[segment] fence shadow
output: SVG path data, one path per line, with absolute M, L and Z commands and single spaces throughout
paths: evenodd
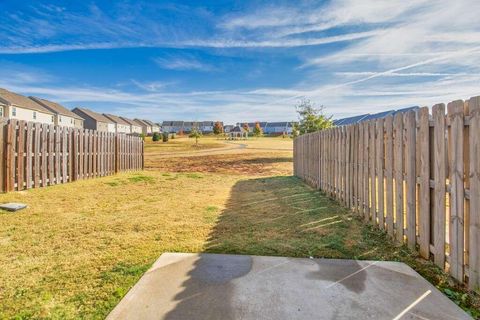
M 332 242 L 332 228 L 343 228 L 345 211 L 326 197 L 319 197 L 318 192 L 302 183 L 299 179 L 289 176 L 278 176 L 274 177 L 250 179 L 237 182 L 231 190 L 229 199 L 208 239 L 204 252 L 222 254 L 240 254 L 232 260 L 224 259 L 220 255 L 218 261 L 207 259 L 201 255 L 193 264 L 182 285 L 183 290 L 173 298 L 179 302 L 168 314 L 165 319 L 230 319 L 236 317 L 232 302 L 234 288 L 230 280 L 241 277 L 249 273 L 252 263 L 250 255 L 305 257 L 317 254 L 323 245 L 318 239 L 323 233 L 327 242 Z M 313 232 L 310 228 L 317 228 Z

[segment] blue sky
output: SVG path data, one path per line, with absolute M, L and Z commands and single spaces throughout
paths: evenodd
M 301 98 L 308 98 L 318 105 L 324 105 L 326 113 L 340 117 L 417 105 L 431 105 L 480 94 L 480 1 L 409 0 L 271 1 L 29 1 L 1 0 L 2 19 L 0 26 L 0 86 L 16 92 L 48 98 L 70 107 L 83 106 L 99 111 L 155 120 L 223 120 L 230 123 L 241 121 L 271 121 L 292 120 L 296 118 L 294 107 Z

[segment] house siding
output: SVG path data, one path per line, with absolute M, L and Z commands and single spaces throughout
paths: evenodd
M 6 114 L 8 118 L 13 119 L 37 122 L 48 124 L 54 124 L 54 115 L 45 113 L 39 111 L 23 108 L 16 106 L 10 106 L 5 114 Z M 36 118 L 34 118 L 34 114 L 36 114 Z

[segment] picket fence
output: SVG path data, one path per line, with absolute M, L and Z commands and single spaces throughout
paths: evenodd
M 294 174 L 313 186 L 339 201 L 369 222 L 386 231 L 391 237 L 413 249 L 417 249 L 423 258 L 432 260 L 458 280 L 467 284 L 472 288 L 478 288 L 480 284 L 480 97 L 473 97 L 466 101 L 458 100 L 448 103 L 447 109 L 443 103 L 433 106 L 431 116 L 427 107 L 378 119 L 302 135 L 294 140 Z
M 31 122 L 4 119 L 0 124 L 0 190 L 4 192 L 49 186 L 84 179 L 106 176 L 122 171 L 137 170 L 142 170 L 144 165 L 143 152 L 144 148 L 143 139 L 137 137 L 91 130 L 71 128 Z

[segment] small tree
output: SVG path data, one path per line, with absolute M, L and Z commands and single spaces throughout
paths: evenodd
M 223 127 L 221 123 L 222 122 L 217 121 L 217 123 L 216 121 L 213 128 L 213 132 L 215 135 L 219 135 L 222 134 L 224 130 L 223 131 Z
M 162 137 L 162 141 L 164 142 L 168 142 L 169 138 L 169 133 L 167 132 L 163 132 Z
M 253 130 L 253 134 L 255 137 L 259 137 L 262 136 L 263 132 L 262 128 L 261 127 L 259 122 L 257 122 L 256 121 L 255 126 Z
M 159 132 L 155 132 L 152 137 L 152 141 L 156 142 L 159 141 L 160 141 L 160 137 L 161 137 Z
M 248 123 L 244 123 L 243 125 L 243 129 L 248 132 L 249 132 L 249 127 Z
M 324 106 L 317 107 L 309 100 L 303 99 L 300 104 L 296 106 L 296 110 L 298 114 L 299 120 L 298 128 L 299 130 L 299 134 L 309 133 L 329 128 L 333 126 L 332 117 L 326 116 L 323 112 Z
M 195 145 L 198 146 L 198 141 L 199 139 L 202 135 L 201 131 L 197 128 L 195 127 L 193 127 L 191 133 L 189 135 L 190 138 L 195 138 Z
M 142 133 L 138 136 L 144 141 L 145 141 L 145 135 L 146 134 Z

